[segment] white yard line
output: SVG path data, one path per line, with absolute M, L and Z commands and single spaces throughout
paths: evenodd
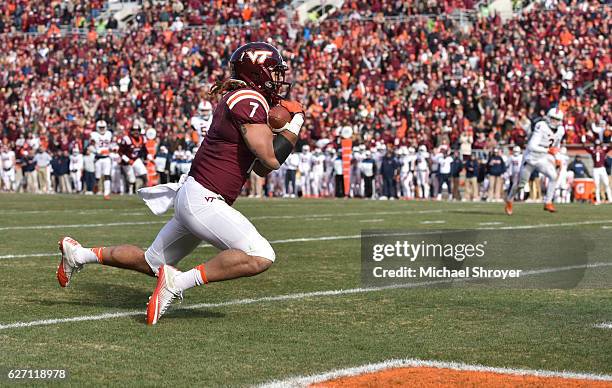
M 280 302 L 284 301 L 333 296 L 378 292 L 388 290 L 413 288 L 440 284 L 461 282 L 471 280 L 469 279 L 442 279 L 440 280 L 406 284 L 400 284 L 376 287 L 318 291 L 256 298 L 251 298 L 234 300 L 216 303 L 205 303 L 189 305 L 178 305 L 176 309 L 185 309 L 189 310 L 198 309 L 214 308 L 239 305 L 247 305 L 268 302 Z M 111 312 L 94 315 L 90 315 L 62 318 L 54 318 L 32 321 L 28 321 L 0 324 L 0 330 L 53 325 L 73 322 L 94 321 L 133 316 L 144 315 L 144 307 L 143 310 L 136 311 L 116 312 Z M 559 272 L 578 269 L 603 267 L 612 266 L 612 263 L 601 263 L 548 268 L 531 271 L 522 271 L 521 277 L 526 276 L 537 275 L 543 273 Z
M 499 227 L 484 227 L 469 229 L 472 230 L 502 230 L 525 229 L 530 229 L 573 226 L 608 223 L 612 223 L 612 220 L 601 220 L 599 221 L 593 221 L 571 222 L 552 224 L 542 224 L 526 225 Z M 272 244 L 321 241 L 329 241 L 355 239 L 359 239 L 363 236 L 360 234 L 354 234 L 355 235 L 331 236 L 311 237 L 287 239 L 275 240 L 269 242 Z M 9 259 L 53 256 L 58 254 L 58 251 L 47 253 L 14 254 L 0 255 L 0 260 L 5 259 Z M 424 231 L 420 232 L 403 232 L 380 234 L 381 237 L 404 236 L 417 234 L 418 235 L 436 233 L 441 233 L 438 231 Z M 212 245 L 204 243 L 198 246 L 201 247 L 209 247 Z M 107 226 L 112 224 L 103 224 Z M 466 230 L 457 230 L 461 232 Z
M 250 220 L 277 219 L 309 218 L 313 218 L 322 217 L 324 218 L 329 217 L 360 216 L 369 215 L 395 215 L 418 214 L 424 214 L 441 213 L 445 211 L 437 208 L 436 210 L 394 211 L 361 212 L 332 213 L 322 214 L 300 215 L 279 215 L 259 216 L 249 217 Z
M 419 223 L 424 224 L 443 224 L 447 222 L 444 220 L 425 220 L 427 221 L 422 221 Z
M 456 362 L 446 362 L 431 360 L 409 359 L 393 359 L 378 363 L 343 369 L 338 369 L 315 375 L 294 377 L 283 380 L 277 380 L 262 384 L 258 387 L 268 388 L 305 387 L 312 384 L 320 383 L 338 378 L 354 376 L 381 371 L 392 368 L 421 367 L 438 368 L 449 369 L 461 371 L 494 373 L 519 376 L 552 377 L 570 379 L 592 380 L 605 381 L 612 381 L 612 375 L 607 375 L 587 373 L 583 373 L 529 369 L 522 369 L 491 367 L 475 364 L 468 364 Z
M 92 228 L 110 226 L 127 226 L 146 225 L 163 224 L 169 221 L 165 219 L 157 221 L 138 221 L 122 222 L 102 223 L 80 224 L 48 225 L 33 225 L 0 227 L 0 231 L 25 230 L 31 230 L 65 228 L 63 229 L 74 228 Z M 422 210 L 424 211 L 386 212 L 373 212 L 365 213 L 361 212 L 334 214 L 309 214 L 295 215 L 257 216 L 251 217 L 250 220 L 283 219 L 305 219 L 310 220 L 331 218 L 339 216 L 363 216 L 364 214 L 371 215 L 391 215 L 422 214 L 439 213 L 443 210 Z
M 612 322 L 605 322 L 598 324 L 594 325 L 595 328 L 604 329 L 612 329 Z
M 375 223 L 382 222 L 385 220 L 383 219 L 365 219 L 363 220 L 359 220 L 360 223 Z
M 162 220 L 158 221 L 143 221 L 121 222 L 98 223 L 92 224 L 76 224 L 54 225 L 36 225 L 22 226 L 0 227 L 0 231 L 11 230 L 29 230 L 52 229 L 82 228 L 91 228 L 113 226 L 129 226 L 144 225 L 161 224 L 165 224 L 168 220 Z
M 477 225 L 484 226 L 501 225 L 504 223 L 500 222 L 481 222 Z

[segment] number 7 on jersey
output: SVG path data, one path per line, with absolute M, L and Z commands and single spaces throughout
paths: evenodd
M 253 102 L 248 103 L 252 106 L 253 106 L 253 108 L 249 116 L 249 117 L 253 118 L 260 104 Z

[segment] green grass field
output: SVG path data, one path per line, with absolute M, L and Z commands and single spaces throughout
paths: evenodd
M 270 270 L 254 278 L 212 284 L 187 291 L 184 302 L 165 315 L 155 328 L 144 325 L 145 304 L 155 285 L 155 279 L 123 270 L 91 265 L 74 277 L 69 289 L 60 289 L 55 278 L 58 238 L 69 234 L 85 246 L 127 243 L 148 247 L 168 216 L 154 217 L 136 197 L 115 197 L 109 202 L 97 197 L 12 195 L 0 194 L 0 368 L 66 368 L 70 374 L 70 383 L 81 385 L 168 385 L 239 386 L 405 357 L 505 367 L 612 374 L 612 330 L 593 328 L 594 324 L 612 321 L 612 291 L 607 283 L 612 279 L 612 267 L 588 269 L 599 282 L 600 289 L 544 290 L 449 288 L 412 288 L 350 293 L 298 295 L 295 294 L 360 288 L 360 241 L 356 236 L 364 229 L 454 229 L 496 225 L 501 227 L 547 224 L 533 230 L 534 235 L 544 229 L 562 234 L 605 230 L 612 226 L 612 206 L 564 205 L 557 214 L 544 213 L 539 204 L 517 204 L 514 217 L 504 216 L 501 204 L 444 203 L 404 201 L 316 200 L 238 200 L 236 205 L 273 244 L 278 258 Z M 214 248 L 200 247 L 178 266 L 186 270 L 215 254 Z M 10 325 L 52 319 L 60 319 L 42 324 Z M 85 317 L 69 323 L 61 319 Z M 262 299 L 285 295 L 291 297 Z M 283 242 L 300 238 L 304 241 Z

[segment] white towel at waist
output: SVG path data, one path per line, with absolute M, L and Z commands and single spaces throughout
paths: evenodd
M 180 178 L 178 183 L 172 183 L 162 184 L 150 187 L 142 188 L 137 191 L 139 196 L 143 199 L 151 211 L 156 215 L 164 214 L 169 209 L 173 207 L 175 198 L 179 189 L 182 187 L 188 177 L 188 174 L 183 174 Z

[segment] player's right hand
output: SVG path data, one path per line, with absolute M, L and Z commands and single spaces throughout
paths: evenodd
M 285 100 L 280 100 L 280 105 L 287 109 L 290 113 L 294 114 L 298 114 L 299 113 L 304 114 L 304 110 L 302 106 L 299 102 L 295 101 Z
M 548 153 L 554 156 L 555 155 L 559 152 L 559 149 L 556 147 L 550 147 L 548 151 Z

